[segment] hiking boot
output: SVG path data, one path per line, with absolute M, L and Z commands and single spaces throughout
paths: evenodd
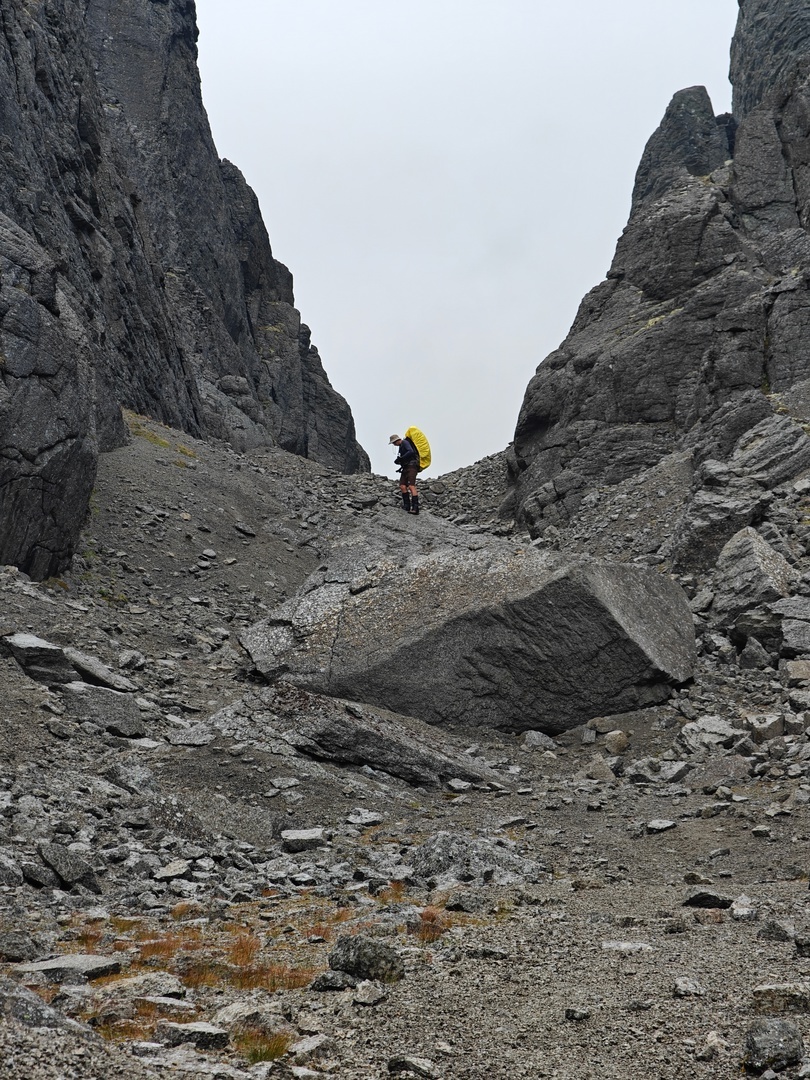
M 409 492 L 403 492 L 402 495 L 403 509 L 408 512 L 412 512 L 411 509 L 411 497 Z
M 419 514 L 419 496 L 412 496 L 410 502 L 409 512 L 413 514 Z

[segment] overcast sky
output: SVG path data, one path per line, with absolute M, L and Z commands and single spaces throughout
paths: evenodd
M 424 429 L 433 447 L 432 477 L 501 450 L 511 441 L 524 391 L 537 366 L 564 339 L 583 295 L 603 279 L 627 217 L 639 157 L 675 91 L 696 84 L 706 85 L 717 113 L 729 110 L 728 53 L 738 10 L 736 0 L 321 0 L 197 0 L 203 94 L 218 152 L 239 166 L 259 198 L 275 256 L 293 271 L 297 306 L 313 334 L 332 384 L 347 398 L 374 470 L 394 476 L 387 436 L 414 424 Z

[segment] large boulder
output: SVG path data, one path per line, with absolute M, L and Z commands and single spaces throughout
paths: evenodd
M 733 536 L 723 548 L 717 563 L 716 594 L 712 609 L 713 622 L 728 623 L 745 611 L 788 596 L 797 576 L 785 558 L 771 547 L 755 530 L 749 527 L 741 530 Z
M 240 637 L 261 673 L 324 694 L 367 702 L 435 724 L 484 725 L 506 730 L 538 729 L 556 734 L 595 716 L 630 710 L 666 699 L 672 682 L 682 682 L 691 677 L 695 655 L 693 621 L 684 594 L 669 578 L 646 568 L 547 553 L 494 542 L 478 549 L 446 546 L 401 557 L 384 555 L 372 562 L 362 536 L 353 536 L 333 554 L 329 569 L 313 576 L 294 597 Z

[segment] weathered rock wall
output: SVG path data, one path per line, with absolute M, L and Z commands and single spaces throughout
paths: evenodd
M 7 0 L 0 13 L 0 561 L 14 564 L 39 578 L 59 571 L 70 557 L 92 487 L 97 453 L 125 441 L 121 404 L 193 433 L 225 439 L 240 449 L 272 443 L 346 472 L 368 470 L 368 458 L 356 442 L 351 410 L 330 385 L 293 303 L 291 274 L 274 259 L 255 197 L 234 165 L 218 159 L 202 103 L 196 60 L 196 24 L 193 0 Z
M 810 148 L 804 118 L 810 108 L 810 85 L 804 73 L 810 45 L 810 12 L 799 2 L 743 2 L 733 53 L 735 115 L 715 117 L 706 90 L 697 86 L 676 94 L 661 124 L 648 143 L 637 174 L 631 212 L 606 280 L 584 298 L 566 341 L 542 363 L 528 387 L 517 424 L 511 465 L 514 489 L 502 512 L 516 515 L 537 536 L 551 525 L 564 525 L 576 515 L 584 495 L 596 485 L 616 483 L 651 466 L 673 450 L 691 449 L 696 470 L 706 459 L 727 459 L 742 434 L 773 413 L 772 392 L 783 391 L 810 377 L 810 362 L 803 344 L 810 326 L 810 240 L 807 229 L 810 200 Z

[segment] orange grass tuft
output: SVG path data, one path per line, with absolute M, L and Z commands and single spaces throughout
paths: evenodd
M 233 1039 L 238 1052 L 251 1064 L 255 1064 L 265 1061 L 274 1061 L 284 1056 L 292 1043 L 293 1036 L 288 1033 L 278 1033 L 270 1035 L 258 1029 L 247 1029 Z
M 138 943 L 139 957 L 143 961 L 153 958 L 169 959 L 182 951 L 194 951 L 203 947 L 202 935 L 196 928 L 166 934 L 158 937 L 151 937 Z
M 183 983 L 191 989 L 206 987 L 213 988 L 221 985 L 226 979 L 224 966 L 214 962 L 205 962 L 201 961 L 188 966 L 180 977 Z
M 387 886 L 379 891 L 376 897 L 379 902 L 385 904 L 390 904 L 402 902 L 406 893 L 405 883 L 401 881 L 393 881 Z
M 412 931 L 421 942 L 427 944 L 437 941 L 452 925 L 452 920 L 446 912 L 437 907 L 430 905 L 422 910 L 420 914 L 419 923 L 415 925 Z
M 261 940 L 254 934 L 241 932 L 234 942 L 227 947 L 227 958 L 231 964 L 241 967 L 252 965 L 261 949 Z
M 103 935 L 102 931 L 95 928 L 83 927 L 76 936 L 75 940 L 85 952 L 93 952 L 97 947 Z

